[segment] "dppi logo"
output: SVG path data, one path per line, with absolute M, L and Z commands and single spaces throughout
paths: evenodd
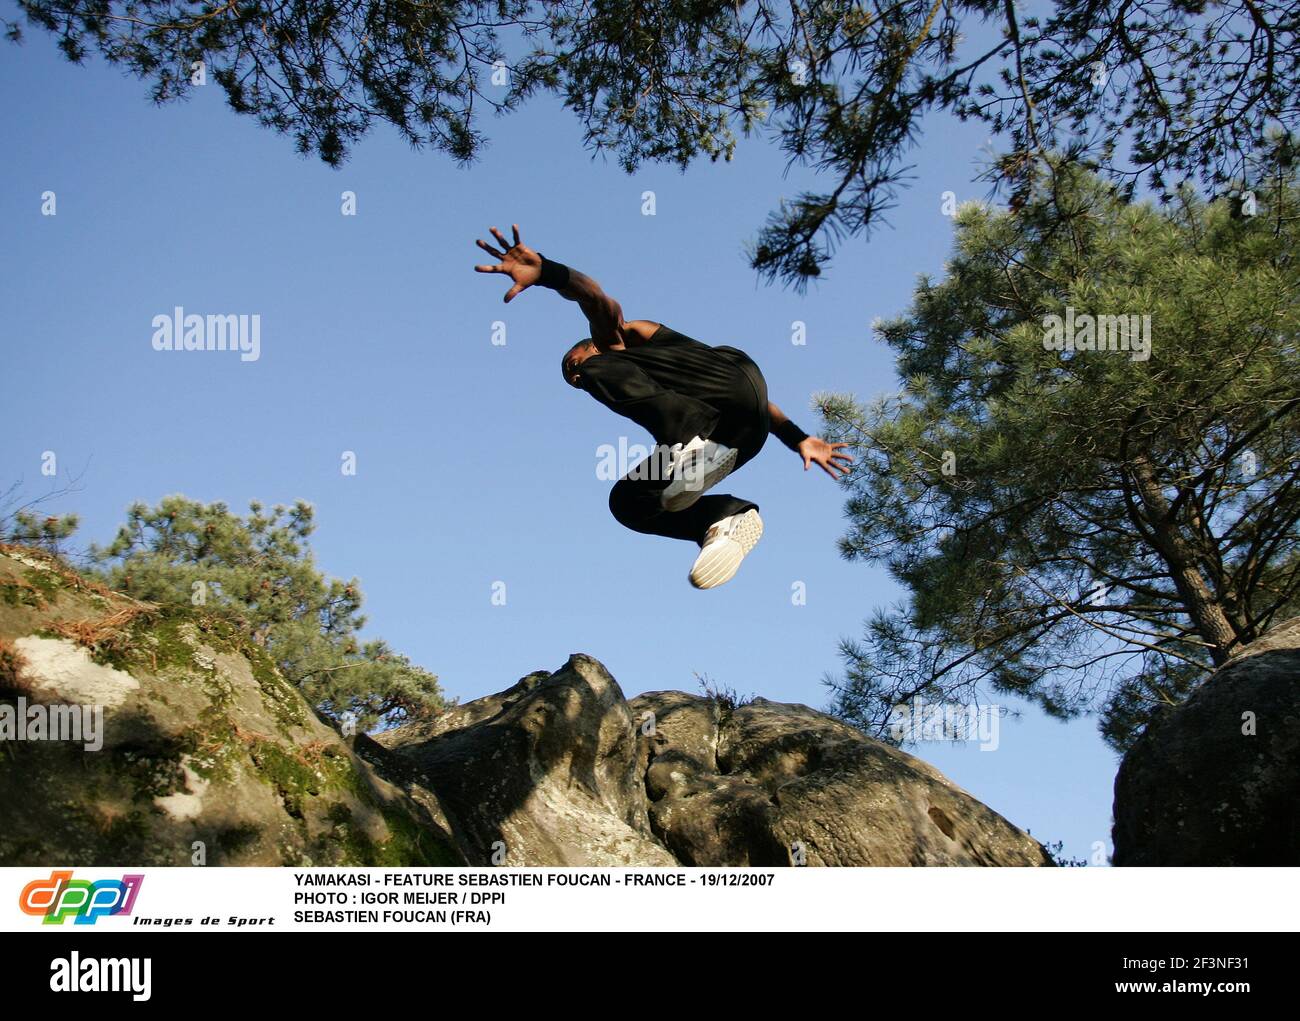
M 78 925 L 94 924 L 100 917 L 111 915 L 130 915 L 144 877 L 140 875 L 125 875 L 119 880 L 72 880 L 73 871 L 53 871 L 49 879 L 36 880 L 24 887 L 19 899 L 20 909 L 27 915 L 44 916 L 44 924 L 62 924 L 66 918 L 73 917 Z

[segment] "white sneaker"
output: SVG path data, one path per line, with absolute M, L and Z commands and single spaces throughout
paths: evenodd
M 709 589 L 729 581 L 736 573 L 743 559 L 754 547 L 761 537 L 764 525 L 756 509 L 750 510 L 724 518 L 712 525 L 706 534 L 702 548 L 691 569 L 689 579 L 693 586 L 700 589 Z
M 669 512 L 687 509 L 705 492 L 726 477 L 735 467 L 739 451 L 716 442 L 695 437 L 687 443 L 672 445 L 664 475 L 669 482 L 661 494 L 661 506 Z

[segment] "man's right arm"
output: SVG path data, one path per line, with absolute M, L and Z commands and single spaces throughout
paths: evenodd
M 625 347 L 636 347 L 648 342 L 660 324 L 645 320 L 624 321 L 620 304 L 606 293 L 594 279 L 581 272 L 566 267 L 568 280 L 564 287 L 555 289 L 561 296 L 577 303 L 590 324 L 592 339 L 601 351 Z
M 624 321 L 620 304 L 605 293 L 598 283 L 587 275 L 550 260 L 521 243 L 518 225 L 512 225 L 513 244 L 494 226 L 490 231 L 503 250 L 498 250 L 483 240 L 476 241 L 479 247 L 501 260 L 499 264 L 475 266 L 477 272 L 508 274 L 514 283 L 503 298 L 507 303 L 524 290 L 535 284 L 554 290 L 562 296 L 577 303 L 589 322 L 593 341 L 602 350 L 639 346 L 649 341 L 661 324 L 644 320 Z

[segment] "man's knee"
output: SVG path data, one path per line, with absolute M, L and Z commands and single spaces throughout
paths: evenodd
M 609 509 L 614 518 L 626 527 L 639 531 L 649 519 L 662 510 L 659 500 L 659 495 L 653 483 L 625 477 L 614 484 L 609 493 Z
M 635 505 L 635 495 L 632 491 L 632 483 L 626 479 L 622 479 L 614 484 L 609 493 L 609 509 L 614 518 L 624 525 L 628 525 Z

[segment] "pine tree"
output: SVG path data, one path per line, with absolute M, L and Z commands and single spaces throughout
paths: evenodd
M 892 708 L 911 699 L 975 702 L 994 692 L 1022 694 L 1059 717 L 1100 709 L 1106 739 L 1123 748 L 1161 706 L 1177 705 L 1213 669 L 1300 608 L 1300 365 L 1300 266 L 1294 258 L 1299 197 L 1293 177 L 1278 179 L 1250 217 L 1235 200 L 1201 201 L 1185 189 L 1167 209 L 1126 202 L 1115 187 L 1066 164 L 1040 179 L 1019 215 L 970 204 L 959 211 L 953 257 L 941 282 L 921 280 L 908 313 L 877 328 L 895 353 L 903 389 L 869 407 L 835 394 L 821 401 L 830 432 L 859 446 L 860 461 L 849 483 L 851 529 L 840 542 L 845 557 L 885 565 L 909 594 L 904 605 L 876 614 L 860 642 L 844 641 L 845 676 L 830 679 L 840 716 L 883 736 Z M 1131 350 L 1095 350 L 1105 320 L 1086 317 L 1149 316 L 1149 357 Z M 1058 350 L 1057 321 L 1072 321 L 1075 350 Z
M 316 566 L 308 541 L 314 529 L 313 510 L 307 503 L 273 507 L 269 512 L 253 501 L 247 519 L 231 513 L 224 503 L 201 504 L 181 496 L 168 496 L 153 508 L 139 502 L 129 508 L 127 521 L 109 546 L 91 548 L 91 558 L 101 564 L 105 584 L 138 598 L 173 606 L 194 606 L 235 619 L 272 656 L 282 672 L 324 716 L 335 719 L 351 718 L 360 730 L 380 720 L 388 722 L 431 714 L 444 705 L 436 677 L 378 640 L 361 641 L 359 633 L 365 625 L 359 582 L 327 578 Z
M 77 490 L 78 476 L 66 487 L 50 491 L 40 496 L 24 499 L 22 495 L 23 487 L 21 480 L 14 481 L 0 495 L 0 543 L 33 546 L 40 548 L 56 556 L 64 554 L 64 544 L 79 528 L 79 517 L 74 514 L 43 515 L 38 509 L 41 505 L 68 495 Z
M 1207 0 L 1135 3 L 1130 0 L 1051 0 L 1031 15 L 1013 0 L 905 0 L 869 5 L 853 0 L 819 0 L 815 3 L 702 3 L 697 0 L 429 0 L 419 3 L 270 3 L 260 0 L 195 5 L 177 0 L 18 0 L 28 22 L 51 34 L 69 60 L 81 63 L 92 50 L 148 83 L 156 103 L 181 100 L 200 82 L 216 82 L 232 108 L 291 138 L 297 147 L 337 166 L 376 120 L 390 123 L 411 145 L 435 147 L 461 162 L 473 159 L 485 140 L 478 126 L 482 111 L 507 112 L 537 92 L 557 93 L 580 120 L 591 148 L 612 151 L 629 171 L 646 159 L 685 166 L 698 158 L 731 158 L 738 134 L 767 131 L 793 160 L 827 175 L 829 188 L 797 195 L 776 210 L 752 248 L 752 262 L 765 275 L 801 285 L 820 274 L 838 242 L 872 229 L 909 173 L 908 155 L 927 117 L 937 111 L 986 124 L 1007 146 L 988 171 L 1019 203 L 1037 162 L 1053 151 L 1101 168 L 1128 188 L 1142 180 L 1162 192 L 1189 178 L 1212 190 L 1239 178 L 1269 129 L 1295 132 L 1300 81 L 1300 20 L 1289 0 Z M 7 35 L 22 38 L 22 24 L 7 21 Z

